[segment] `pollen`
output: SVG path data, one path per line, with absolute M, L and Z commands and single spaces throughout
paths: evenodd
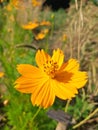
M 48 62 L 47 60 L 45 64 L 43 64 L 44 68 L 44 72 L 49 76 L 52 78 L 54 78 L 57 71 L 59 67 L 58 66 L 57 62 L 52 61 L 54 60 L 49 60 Z

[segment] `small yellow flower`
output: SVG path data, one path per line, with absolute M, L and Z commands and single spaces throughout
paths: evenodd
M 18 9 L 25 9 L 24 2 L 21 0 L 11 0 L 7 6 L 6 5 L 6 9 L 9 11 L 12 11 L 13 8 Z
M 7 11 L 12 11 L 12 5 L 10 3 L 5 7 Z
M 39 24 L 42 26 L 50 26 L 52 24 L 48 21 L 43 21 Z
M 44 39 L 47 34 L 48 34 L 49 30 L 47 29 L 43 29 L 45 30 L 41 30 L 41 32 L 39 32 L 36 36 L 35 34 L 35 38 L 36 40 L 40 40 Z
M 4 73 L 2 72 L 0 72 L 0 78 L 4 76 Z
M 5 7 L 7 11 L 12 11 L 13 7 L 18 8 L 19 0 L 11 0 L 7 6 Z
M 65 34 L 63 34 L 62 39 L 62 40 L 64 43 L 67 39 L 67 35 Z
M 32 30 L 38 27 L 39 25 L 39 23 L 37 22 L 29 22 L 28 24 L 24 25 L 22 25 L 22 27 L 23 29 Z
M 40 2 L 36 0 L 32 0 L 32 4 L 34 7 L 39 6 L 42 4 Z
M 19 2 L 19 0 L 11 0 L 12 4 L 16 7 L 18 6 Z
M 36 54 L 36 62 L 38 66 L 38 67 L 33 66 L 29 64 L 21 64 L 17 66 L 17 68 L 18 72 L 22 75 L 15 81 L 16 86 L 14 87 L 19 91 L 23 93 L 31 93 L 31 101 L 33 105 L 42 106 L 40 107 L 46 108 L 50 107 L 54 102 L 56 97 L 57 97 L 64 100 L 73 98 L 77 93 L 78 95 L 78 89 L 83 87 L 86 84 L 87 80 L 88 77 L 86 72 L 83 72 L 79 71 L 79 64 L 77 60 L 73 59 L 68 60 L 67 62 L 63 63 L 64 57 L 64 56 L 63 52 L 59 49 L 53 51 L 53 55 L 52 57 L 46 53 L 45 54 L 44 50 L 38 50 Z

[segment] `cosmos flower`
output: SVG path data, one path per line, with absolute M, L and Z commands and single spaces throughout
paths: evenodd
M 7 6 L 6 7 L 7 11 L 11 11 L 15 8 L 16 9 L 25 9 L 24 3 L 23 0 L 10 0 Z
M 49 31 L 48 29 L 44 29 L 42 30 L 36 35 L 35 36 L 36 41 L 37 40 L 41 40 L 45 38 Z
M 4 76 L 4 73 L 2 72 L 0 72 L 0 78 Z
M 63 34 L 62 39 L 62 40 L 64 43 L 67 39 L 67 35 L 65 34 Z
M 13 6 L 16 7 L 18 7 L 19 3 L 19 0 L 13 0 L 11 1 Z
M 31 22 L 26 23 L 28 24 L 22 25 L 22 27 L 23 29 L 32 30 L 36 29 L 37 27 L 44 26 L 50 26 L 52 24 L 48 21 L 44 21 L 40 22 L 35 21 L 33 22 L 29 21 Z
M 32 4 L 34 7 L 39 6 L 42 4 L 40 2 L 36 0 L 32 0 Z
M 39 23 L 37 22 L 31 22 L 27 23 L 28 24 L 21 26 L 24 28 L 22 29 L 32 30 L 38 27 L 39 25 Z
M 6 7 L 7 12 L 8 11 L 12 11 L 12 7 L 11 4 L 8 4 Z
M 87 81 L 87 73 L 85 72 L 79 71 L 79 64 L 77 60 L 73 59 L 69 59 L 67 62 L 63 63 L 64 59 L 64 55 L 62 51 L 59 49 L 55 50 L 54 49 L 52 57 L 48 54 L 43 51 L 45 50 L 38 50 L 35 57 L 38 67 L 28 64 L 21 64 L 17 66 L 17 68 L 18 72 L 22 75 L 15 81 L 15 88 L 19 91 L 23 93 L 31 93 L 31 101 L 33 105 L 36 105 L 41 107 L 46 108 L 50 107 L 54 102 L 56 97 L 57 97 L 64 100 L 68 99 L 72 99 L 77 93 L 78 95 L 78 89 L 82 88 L 86 83 Z
M 52 24 L 48 21 L 42 21 L 40 24 L 40 26 L 50 26 Z

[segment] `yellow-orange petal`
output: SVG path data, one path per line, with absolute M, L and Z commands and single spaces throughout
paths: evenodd
M 87 80 L 88 77 L 86 72 L 79 71 L 79 62 L 78 64 L 77 60 L 73 59 L 70 59 L 70 60 L 62 65 L 60 69 L 55 78 L 59 81 L 65 83 L 66 86 L 69 87 L 69 88 L 73 86 L 73 87 L 78 89 L 79 88 L 85 87 L 83 86 L 86 84 Z
M 49 56 L 48 54 L 43 51 L 45 50 L 38 50 L 36 54 L 36 62 L 39 67 L 39 68 L 43 69 L 43 64 L 45 64 L 49 59 L 50 61 L 51 56 L 50 58 L 50 54 Z
M 38 27 L 39 25 L 39 23 L 37 22 L 29 22 L 28 24 L 24 25 L 22 25 L 22 27 L 23 29 L 32 30 Z
M 71 73 L 73 74 L 66 72 L 68 73 L 65 72 L 66 75 L 65 76 L 61 74 L 60 76 L 60 74 L 55 77 L 57 81 L 62 82 L 64 83 L 67 88 L 71 89 L 73 86 L 74 89 L 78 89 L 84 87 L 84 86 L 86 83 L 88 79 L 87 73 L 86 72 L 76 71 L 75 73 Z M 65 77 L 67 78 L 64 78 Z
M 45 36 L 47 35 L 42 32 L 41 32 L 36 35 L 35 36 L 36 41 L 37 40 L 41 40 L 45 38 Z
M 39 78 L 43 76 L 43 75 L 42 71 L 38 68 L 29 64 L 19 64 L 21 65 L 17 65 L 17 69 L 20 74 L 26 77 L 33 78 L 39 77 Z
M 60 68 L 62 64 L 64 59 L 64 55 L 62 51 L 58 48 L 58 49 L 53 51 L 52 61 L 53 59 L 53 61 L 58 63 L 59 67 Z
M 52 24 L 48 21 L 43 21 L 39 24 L 42 26 L 50 26 Z
M 61 66 L 60 71 L 63 71 L 74 72 L 79 70 L 79 64 L 77 60 L 75 59 L 71 59 L 66 62 Z
M 56 96 L 60 98 L 61 99 L 65 100 L 67 99 L 71 99 L 71 98 L 76 96 L 74 95 L 78 93 L 77 89 L 72 87 L 73 88 L 68 88 L 66 84 L 58 82 L 59 81 L 53 80 L 51 78 L 51 83 L 53 86 L 53 90 Z
M 34 88 L 33 90 L 34 90 L 31 97 L 31 101 L 33 105 L 42 106 L 40 107 L 46 108 L 50 107 L 54 102 L 55 98 L 55 95 L 51 85 L 48 79 L 47 83 L 46 81 L 44 85 L 43 83 L 43 86 Z
M 22 76 L 19 77 L 15 82 L 16 86 L 14 87 L 19 91 L 25 93 L 32 93 L 33 89 L 32 91 L 33 87 L 34 87 L 43 85 L 45 81 L 46 82 L 48 80 L 48 76 L 42 71 L 40 71 L 42 70 L 38 68 L 28 64 L 21 64 L 20 66 L 19 64 L 17 68 L 19 72 Z
M 86 72 L 77 71 L 76 74 L 75 72 L 71 79 L 68 86 L 70 85 L 71 87 L 72 85 L 78 89 L 84 87 L 84 86 L 86 83 L 88 79 L 88 76 Z
M 32 0 L 32 4 L 34 7 L 42 5 L 40 4 L 42 3 L 36 0 Z
M 2 72 L 0 72 L 0 78 L 4 76 L 4 73 Z
M 41 40 L 45 38 L 49 31 L 48 29 L 43 29 L 45 30 L 41 30 L 36 36 L 35 34 L 35 39 L 37 40 Z
M 61 83 L 62 81 L 62 83 L 66 83 L 70 82 L 71 79 L 73 75 L 73 73 L 65 71 L 60 71 L 62 72 L 58 71 L 58 74 L 57 72 L 54 78 L 56 80 Z
M 38 77 L 41 75 L 37 75 L 39 76 L 35 78 L 33 77 L 34 78 L 24 77 L 22 76 L 18 78 L 15 82 L 16 86 L 15 84 L 15 89 L 23 93 L 32 93 L 34 88 L 39 87 L 41 87 L 48 79 L 45 77 Z M 40 79 L 40 80 L 39 81 L 39 79 Z

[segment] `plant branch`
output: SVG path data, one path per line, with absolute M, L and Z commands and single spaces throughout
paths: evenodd
M 95 111 L 94 111 L 83 120 L 79 123 L 73 126 L 73 129 L 75 129 L 80 126 L 86 123 L 88 119 L 89 119 L 95 115 L 95 113 L 97 113 L 98 112 L 98 108 L 96 108 Z

